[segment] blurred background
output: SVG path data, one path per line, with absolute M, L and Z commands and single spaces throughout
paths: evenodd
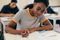
M 46 17 L 48 17 L 48 19 L 50 19 L 50 20 L 54 27 L 55 27 L 54 30 L 60 32 L 60 0 L 49 0 L 49 5 L 52 9 L 48 9 L 49 10 L 49 13 L 52 13 L 52 14 L 46 14 Z M 17 6 L 19 8 L 20 11 L 21 9 L 25 8 L 27 5 L 32 4 L 34 0 L 17 0 Z M 5 30 L 5 25 L 7 25 L 10 20 L 9 20 L 10 18 L 9 17 L 0 17 L 0 20 L 2 23 Z M 9 4 L 11 2 L 11 0 L 0 0 L 0 12 L 3 7 L 3 6 Z M 57 38 L 60 38 L 60 33 L 59 36 L 58 35 L 56 39 L 57 40 Z M 53 36 L 55 40 L 55 37 L 54 37 L 55 35 L 49 36 L 52 37 Z M 54 12 L 57 13 L 58 15 L 55 15 Z M 2 26 L 0 25 L 0 31 L 1 31 L 1 28 Z M 45 35 L 49 34 L 49 32 L 48 33 L 45 33 Z M 51 33 L 56 34 L 54 32 Z M 12 39 L 12 35 L 10 39 Z M 56 22 L 58 25 L 56 25 Z M 2 38 L 5 38 L 2 36 Z M 7 37 L 7 35 L 5 35 Z M 15 38 L 15 36 L 14 37 Z M 54 12 L 53 11 L 54 11 Z M 10 14 L 9 14 L 10 15 Z M 58 33 L 57 34 L 58 34 Z M 3 35 L 3 34 L 2 34 Z M 10 36 L 10 35 L 9 35 Z M 20 38 L 20 37 L 19 37 Z M 9 39 L 9 38 L 8 38 Z M 45 38 L 46 39 L 46 38 Z M 49 38 L 48 39 L 49 39 Z M 60 39 L 59 39 L 60 40 Z
M 49 7 L 50 5 L 53 9 L 55 11 L 59 13 L 60 13 L 59 11 L 60 9 L 60 0 L 49 0 Z M 17 3 L 17 7 L 18 5 L 19 9 L 23 8 L 28 4 L 34 3 L 33 2 L 33 0 L 17 0 L 18 2 Z M 11 0 L 0 0 L 0 11 L 4 4 L 5 5 L 7 4 L 10 3 Z

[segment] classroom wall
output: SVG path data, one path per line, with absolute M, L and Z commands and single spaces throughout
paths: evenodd
M 60 6 L 60 0 L 49 0 L 49 1 L 50 4 L 48 5 L 53 6 Z
M 19 9 L 23 8 L 28 4 L 33 3 L 33 0 L 16 0 L 18 1 L 17 5 L 19 8 Z M 0 11 L 4 4 L 5 5 L 7 4 L 10 3 L 11 0 L 0 0 Z
M 4 4 L 5 5 L 7 4 L 10 3 L 11 0 L 0 0 L 0 11 Z
M 16 0 L 18 1 L 17 5 L 19 9 L 25 8 L 24 7 L 28 4 L 33 3 L 34 0 Z M 60 6 L 60 4 L 60 0 L 49 0 L 49 5 L 51 6 Z M 11 0 L 0 0 L 0 11 L 4 4 L 5 5 L 7 4 L 10 3 Z M 60 9 L 58 9 L 60 8 L 60 7 L 59 8 L 57 8 L 57 10 L 55 10 L 56 8 L 53 10 L 58 11 L 59 11 L 59 13 L 60 11 L 58 10 L 60 10 Z

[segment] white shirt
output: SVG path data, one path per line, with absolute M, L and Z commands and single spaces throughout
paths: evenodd
M 20 21 L 19 25 L 21 25 L 17 28 L 19 29 L 23 29 L 35 27 L 39 27 L 41 22 L 45 21 L 47 19 L 43 16 L 45 15 L 43 15 L 39 17 L 35 17 L 31 16 L 30 12 L 29 14 L 29 9 L 24 9 L 26 10 L 23 10 L 17 13 L 13 18 L 18 22 Z

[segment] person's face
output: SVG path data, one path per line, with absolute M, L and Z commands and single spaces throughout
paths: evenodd
M 45 4 L 43 3 L 35 3 L 33 8 L 32 11 L 35 16 L 39 16 L 42 15 L 46 8 Z
M 16 4 L 17 3 L 14 2 L 10 3 L 10 7 L 13 8 L 17 7 L 16 6 Z

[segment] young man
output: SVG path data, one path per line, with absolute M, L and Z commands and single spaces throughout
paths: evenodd
M 14 34 L 19 34 L 23 36 L 27 36 L 27 35 L 36 31 L 43 30 L 51 30 L 52 29 L 52 25 L 51 24 L 48 20 L 48 19 L 43 16 L 45 15 L 43 15 L 45 11 L 48 6 L 49 2 L 48 4 L 48 0 L 34 0 L 33 7 L 34 8 L 30 9 L 28 8 L 21 11 L 15 15 L 11 21 L 6 27 L 6 32 Z M 12 28 L 17 24 L 17 21 L 20 25 L 21 26 L 16 28 L 20 30 L 16 30 Z M 42 24 L 41 26 L 39 25 Z
M 11 3 L 7 4 L 9 5 L 4 5 L 1 11 L 0 16 L 12 16 L 18 12 L 19 10 L 16 4 L 17 2 L 17 0 L 11 0 Z

